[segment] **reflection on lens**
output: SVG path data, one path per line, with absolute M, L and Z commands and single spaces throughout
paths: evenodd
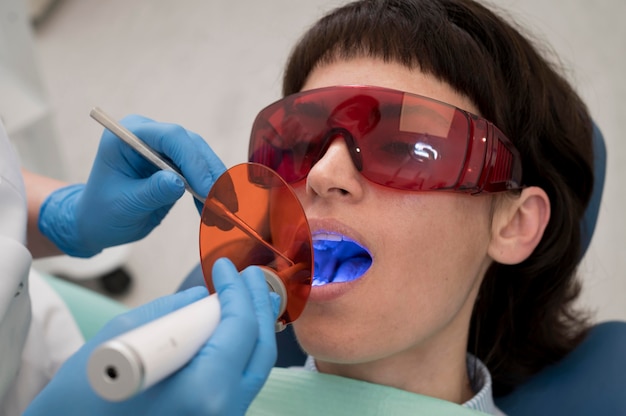
M 297 319 L 303 310 L 310 291 L 313 270 L 311 234 L 304 212 L 297 198 L 290 187 L 272 170 L 262 165 L 254 163 L 244 163 L 231 168 L 218 178 L 206 199 L 202 214 L 200 229 L 200 244 L 201 264 L 206 283 L 211 293 L 216 292 L 212 283 L 212 267 L 217 258 L 228 257 L 240 271 L 251 265 L 266 266 L 274 270 L 283 282 L 287 292 L 287 308 L 279 320 L 285 325 Z

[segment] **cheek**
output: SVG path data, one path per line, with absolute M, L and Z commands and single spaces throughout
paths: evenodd
M 374 260 L 377 277 L 386 284 L 379 289 L 385 296 L 385 302 L 394 302 L 397 310 L 404 314 L 419 313 L 423 320 L 433 321 L 454 314 L 464 303 L 470 292 L 481 279 L 485 268 L 490 233 L 489 224 L 489 213 L 483 205 L 471 200 L 466 204 L 462 199 L 443 204 L 423 205 L 418 213 L 403 219 L 402 226 L 381 234 L 385 240 L 382 250 Z
M 487 247 L 490 237 L 490 228 L 489 207 L 486 200 L 468 196 L 460 196 L 448 194 L 440 195 L 427 194 L 430 198 L 417 202 L 409 197 L 399 200 L 392 206 L 388 206 L 385 228 L 379 231 L 380 237 L 388 239 L 383 246 L 395 248 L 386 255 L 393 257 L 395 253 L 399 255 L 412 257 L 416 263 L 428 264 L 434 267 L 450 268 L 459 263 L 475 261 L 486 255 Z

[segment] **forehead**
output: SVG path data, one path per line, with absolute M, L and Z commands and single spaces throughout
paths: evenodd
M 457 92 L 448 84 L 439 80 L 433 76 L 422 72 L 417 68 L 410 68 L 395 62 L 388 62 L 375 58 L 355 58 L 347 60 L 339 60 L 316 67 L 309 75 L 302 89 L 306 90 L 331 86 L 356 84 L 376 86 L 395 89 L 432 98 L 455 106 L 478 115 L 478 110 L 474 103 L 466 96 Z

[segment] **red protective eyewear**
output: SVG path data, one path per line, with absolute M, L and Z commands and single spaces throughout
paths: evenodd
M 274 170 L 289 184 L 305 179 L 313 165 L 322 157 L 333 140 L 338 137 L 345 140 L 354 164 L 364 177 L 377 184 L 402 190 L 417 191 L 445 190 L 469 193 L 496 192 L 521 188 L 522 171 L 519 152 L 499 129 L 483 118 L 448 104 L 429 98 L 396 90 L 366 86 L 336 86 L 306 91 L 288 96 L 266 107 L 258 114 L 253 125 L 249 149 L 249 161 L 262 164 Z

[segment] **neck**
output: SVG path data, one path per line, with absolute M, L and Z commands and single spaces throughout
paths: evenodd
M 411 350 L 400 353 L 393 356 L 371 361 L 355 364 L 335 363 L 316 360 L 316 366 L 320 372 L 357 379 L 400 389 L 461 404 L 471 399 L 475 394 L 472 390 L 467 371 L 465 347 L 459 351 L 441 350 L 419 351 Z
M 477 393 L 472 390 L 467 367 L 467 346 L 471 316 L 474 304 L 480 285 L 480 279 L 476 284 L 462 307 L 453 319 L 429 337 L 417 342 L 408 348 L 390 355 L 361 360 L 357 362 L 335 362 L 316 359 L 316 366 L 320 372 L 351 378 L 391 387 L 460 404 L 469 400 Z

